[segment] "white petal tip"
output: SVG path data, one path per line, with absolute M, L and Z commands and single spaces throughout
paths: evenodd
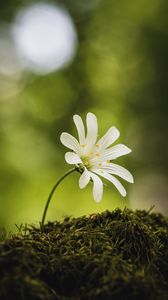
M 127 155 L 127 154 L 130 154 L 133 151 L 128 147 L 127 146 L 123 145 L 124 147 L 123 150 L 124 150 L 124 152 L 123 155 Z M 125 148 L 125 149 L 124 149 Z
M 94 198 L 94 199 L 96 203 L 100 203 L 102 199 L 102 197 L 100 198 Z
M 62 139 L 65 133 L 63 133 L 65 132 L 61 133 L 60 138 L 61 143 L 62 141 Z
M 75 164 L 82 163 L 81 159 L 80 158 L 76 153 L 72 152 L 67 152 L 65 155 L 65 161 L 69 164 Z
M 128 179 L 124 179 L 126 180 L 130 183 L 134 183 L 134 179 L 132 175 L 133 174 L 128 174 L 130 175 L 126 178 Z
M 92 116 L 95 116 L 92 112 L 88 112 L 87 115 L 90 116 L 88 115 Z
M 64 132 L 62 134 L 61 132 L 60 139 L 61 143 L 65 146 L 67 139 L 67 137 L 68 133 Z
M 121 148 L 123 151 L 124 152 L 126 153 L 123 153 L 123 155 L 128 154 L 132 152 L 132 149 L 131 149 L 124 144 L 120 144 Z M 119 145 L 119 144 L 118 143 L 118 145 Z
M 73 116 L 73 120 L 77 119 L 79 116 L 80 118 L 80 116 L 76 114 L 74 115 Z
M 86 187 L 84 186 L 83 185 L 79 183 L 79 187 L 80 189 L 84 189 Z
M 115 126 L 112 126 L 112 130 L 114 130 L 120 134 L 120 133 L 119 129 Z
M 132 175 L 132 180 L 131 178 L 130 183 L 134 183 L 134 179 Z
M 60 136 L 60 140 L 63 145 L 66 146 L 65 143 L 65 142 L 66 136 L 65 138 L 66 134 L 64 131 Z
M 79 181 L 79 187 L 80 189 L 84 189 L 86 186 L 86 184 L 80 180 Z
M 96 115 L 90 112 L 87 113 L 87 118 L 94 118 L 96 121 L 97 119 Z
M 67 154 L 65 154 L 64 159 L 65 157 L 65 161 L 69 164 L 70 164 L 68 159 L 67 158 Z

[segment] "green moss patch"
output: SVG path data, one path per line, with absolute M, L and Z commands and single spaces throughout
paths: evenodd
M 22 228 L 17 235 L 7 238 L 0 242 L 0 300 L 18 299 L 40 299 L 68 299 L 74 300 L 91 299 L 153 299 L 168 299 L 168 221 L 163 215 L 144 211 L 138 211 L 134 212 L 127 209 L 123 211 L 117 208 L 114 212 L 107 211 L 100 214 L 93 214 L 87 217 L 73 218 L 65 218 L 62 223 L 57 222 L 45 224 L 43 234 L 37 227 Z

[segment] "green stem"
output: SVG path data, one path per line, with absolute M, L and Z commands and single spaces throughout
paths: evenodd
M 49 205 L 52 197 L 55 191 L 58 186 L 62 181 L 62 180 L 70 174 L 77 170 L 78 169 L 74 168 L 70 170 L 61 177 L 54 186 L 50 193 L 45 206 L 42 219 L 41 224 L 41 230 L 43 231 L 44 222 L 45 222 L 46 215 L 48 208 Z

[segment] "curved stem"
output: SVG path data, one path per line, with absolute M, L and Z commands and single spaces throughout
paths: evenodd
M 62 180 L 70 174 L 77 170 L 78 169 L 74 168 L 70 170 L 61 177 L 54 186 L 51 191 L 47 200 L 44 210 L 41 223 L 41 230 L 43 230 L 44 223 L 45 221 L 46 215 L 48 208 L 49 205 L 52 197 L 55 191 L 58 186 L 62 181 Z

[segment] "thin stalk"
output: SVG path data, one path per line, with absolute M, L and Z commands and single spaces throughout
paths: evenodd
M 78 169 L 74 168 L 70 170 L 61 177 L 54 186 L 51 191 L 47 200 L 44 210 L 41 223 L 40 226 L 41 224 L 41 229 L 43 232 L 43 228 L 45 221 L 46 215 L 48 208 L 49 205 L 52 197 L 56 189 L 60 183 L 61 183 L 63 179 Z

